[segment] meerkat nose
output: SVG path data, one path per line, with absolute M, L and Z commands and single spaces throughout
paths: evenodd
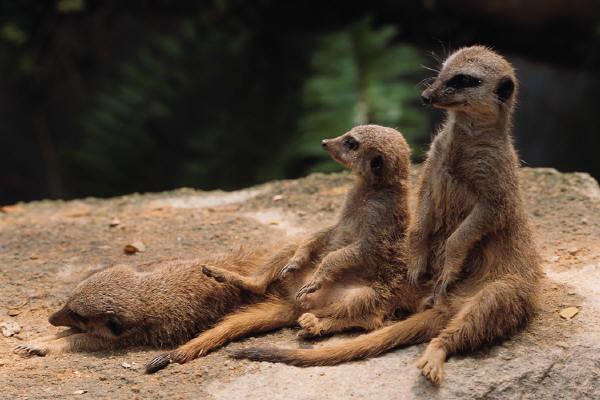
M 321 141 L 321 144 L 323 148 L 326 148 L 329 141 L 328 139 L 325 139 Z
M 431 97 L 430 97 L 426 95 L 422 95 L 421 98 L 423 104 L 427 105 L 431 104 Z

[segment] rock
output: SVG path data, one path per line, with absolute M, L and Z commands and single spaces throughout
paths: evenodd
M 162 350 L 150 348 L 110 351 L 94 354 L 76 353 L 22 361 L 6 354 L 0 375 L 3 398 L 49 398 L 53 395 L 32 382 L 47 381 L 52 392 L 118 400 L 132 397 L 242 399 L 251 398 L 316 400 L 324 398 L 383 399 L 599 399 L 600 331 L 600 189 L 592 177 L 579 174 L 563 174 L 551 169 L 525 169 L 521 171 L 526 207 L 536 234 L 536 243 L 544 260 L 545 276 L 540 311 L 525 330 L 499 345 L 495 344 L 470 353 L 450 357 L 445 367 L 446 381 L 438 388 L 423 379 L 413 363 L 425 348 L 424 344 L 395 350 L 375 358 L 328 367 L 300 368 L 277 364 L 230 360 L 222 349 L 191 363 L 173 365 L 154 376 L 138 375 L 136 370 Z M 267 183 L 257 188 L 231 192 L 204 192 L 191 190 L 78 201 L 89 205 L 89 215 L 76 220 L 60 210 L 71 209 L 72 202 L 43 201 L 24 205 L 0 226 L 0 299 L 6 300 L 5 309 L 28 310 L 20 317 L 33 329 L 26 336 L 29 341 L 35 332 L 55 332 L 46 321 L 47 316 L 87 272 L 125 262 L 120 245 L 141 237 L 153 247 L 146 268 L 153 268 L 152 261 L 182 257 L 210 258 L 229 252 L 254 241 L 320 229 L 334 220 L 352 179 L 348 174 L 316 174 L 302 179 Z M 233 348 L 255 345 L 293 347 L 308 346 L 297 341 L 293 330 L 285 329 L 229 345 Z M 9 302 L 24 295 L 25 289 L 33 294 L 43 290 L 43 295 L 35 295 L 36 307 L 25 308 Z M 344 339 L 349 335 L 337 336 L 309 343 L 316 348 Z M 111 230 L 106 226 L 112 218 L 128 222 L 127 233 L 135 236 L 124 236 L 123 223 Z M 45 262 L 24 262 L 31 254 L 38 254 Z M 578 310 L 567 319 L 559 315 L 569 308 Z M 100 251 L 106 243 L 119 251 Z M 16 342 L 15 335 L 4 341 L 11 346 Z M 159 214 L 152 204 L 161 204 L 162 210 Z M 63 271 L 62 260 L 72 260 Z M 413 189 L 418 176 L 413 173 Z M 67 372 L 76 368 L 80 374 Z M 133 388 L 141 388 L 139 396 Z M 81 255 L 81 248 L 90 249 Z
M 16 321 L 12 320 L 5 320 L 0 323 L 0 332 L 6 337 L 10 337 L 20 332 L 21 331 L 21 327 Z
M 577 314 L 579 313 L 579 309 L 576 307 L 568 307 L 563 309 L 562 309 L 559 314 L 561 318 L 566 319 L 568 320 L 572 318 Z

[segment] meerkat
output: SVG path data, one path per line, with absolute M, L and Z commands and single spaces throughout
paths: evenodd
M 249 305 L 227 316 L 213 328 L 202 333 L 196 338 L 174 350 L 155 357 L 147 366 L 147 372 L 155 372 L 172 362 L 183 363 L 198 357 L 238 337 L 297 324 L 301 327 L 300 336 L 314 336 L 341 331 L 350 328 L 377 329 L 398 307 L 414 313 L 423 294 L 416 288 L 408 284 L 406 260 L 406 232 L 408 225 L 408 191 L 410 167 L 410 150 L 402 135 L 394 129 L 371 125 L 357 127 L 337 138 L 323 141 L 323 146 L 337 162 L 353 171 L 357 179 L 346 198 L 339 220 L 334 226 L 318 233 L 277 255 L 280 264 L 273 262 L 253 274 L 243 274 L 216 266 L 204 268 L 204 273 L 222 282 L 229 282 L 254 294 L 263 295 L 263 300 Z M 279 279 L 282 272 L 286 278 Z
M 70 328 L 57 334 L 35 340 L 34 342 L 17 346 L 15 352 L 30 355 L 44 356 L 53 353 L 105 350 L 137 345 L 148 345 L 159 347 L 176 345 L 191 339 L 200 331 L 207 329 L 235 307 L 253 300 L 252 296 L 231 285 L 223 286 L 199 273 L 202 260 L 163 260 L 135 266 L 119 265 L 97 272 L 81 282 L 73 291 L 63 307 L 49 317 L 50 324 Z M 246 271 L 268 261 L 267 248 L 241 252 L 232 256 L 215 260 L 214 264 L 240 271 Z
M 333 225 L 311 235 L 300 243 L 294 254 L 284 267 L 270 264 L 272 268 L 264 270 L 252 276 L 243 276 L 233 271 L 213 266 L 203 266 L 203 273 L 221 282 L 226 282 L 256 294 L 264 294 L 270 284 L 277 279 L 283 279 L 289 274 L 301 270 L 306 267 L 317 265 L 311 280 L 298 291 L 296 298 L 302 302 L 309 302 L 309 296 L 324 284 L 333 282 L 339 272 L 343 274 L 345 270 L 359 266 L 374 271 L 379 263 L 392 261 L 396 254 L 391 254 L 390 249 L 395 250 L 397 254 L 406 254 L 406 249 L 401 246 L 390 247 L 388 243 L 400 243 L 405 238 L 400 236 L 397 227 L 406 225 L 406 215 L 390 214 L 391 224 L 385 224 L 372 230 L 360 229 L 364 222 L 369 227 L 368 221 L 360 219 L 369 216 L 356 213 L 357 205 L 366 200 L 365 189 L 361 184 L 355 186 L 347 198 L 338 221 Z M 323 148 L 330 152 L 333 158 L 345 167 L 355 170 L 364 179 L 368 179 L 373 175 L 380 179 L 384 171 L 383 156 L 379 155 L 370 156 L 369 165 L 352 165 L 363 162 L 364 155 L 357 151 L 361 144 L 356 138 L 359 130 L 366 130 L 368 127 L 357 127 L 355 131 L 336 140 L 326 139 L 322 141 Z M 383 192 L 380 196 L 381 200 L 368 205 L 385 209 L 392 209 L 386 197 L 387 193 Z M 405 179 L 404 172 L 395 171 L 398 175 L 398 183 L 394 184 L 391 179 L 386 179 L 386 184 L 396 189 L 401 188 Z M 385 250 L 386 254 L 381 256 L 379 260 L 372 255 L 379 249 Z M 382 130 L 387 129 L 374 125 L 371 129 Z M 386 188 L 374 187 L 378 191 Z M 376 210 L 370 211 L 375 214 L 379 214 Z M 366 175 L 361 171 L 369 171 Z M 403 144 L 402 148 L 408 148 Z
M 516 99 L 517 81 L 513 68 L 503 57 L 485 47 L 474 46 L 457 50 L 445 61 L 439 74 L 422 95 L 424 103 L 447 111 L 447 119 L 432 144 L 422 170 L 415 220 L 409 231 L 409 276 L 415 284 L 433 283 L 433 295 L 426 308 L 402 321 L 337 345 L 314 350 L 296 350 L 265 348 L 250 348 L 233 352 L 232 357 L 300 365 L 330 365 L 359 358 L 375 356 L 392 348 L 431 341 L 416 364 L 426 378 L 438 384 L 444 379 L 444 364 L 448 356 L 460 352 L 471 351 L 486 343 L 511 336 L 527 323 L 535 311 L 542 272 L 524 208 L 518 177 L 518 159 L 512 141 L 512 115 Z

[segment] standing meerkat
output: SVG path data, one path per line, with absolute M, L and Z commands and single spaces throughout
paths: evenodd
M 350 169 L 356 176 L 356 181 L 346 198 L 339 220 L 334 226 L 316 234 L 276 257 L 282 262 L 269 264 L 256 273 L 247 275 L 217 267 L 203 268 L 205 273 L 221 281 L 226 281 L 255 293 L 263 295 L 264 300 L 252 304 L 227 316 L 213 328 L 202 333 L 196 338 L 174 350 L 156 357 L 147 366 L 147 372 L 155 372 L 172 362 L 183 363 L 198 357 L 236 338 L 250 334 L 300 324 L 302 336 L 316 336 L 356 327 L 370 330 L 381 327 L 386 317 L 390 317 L 398 307 L 414 313 L 423 295 L 421 291 L 408 284 L 406 277 L 406 233 L 408 222 L 408 190 L 410 170 L 410 150 L 402 135 L 394 129 L 371 125 L 357 127 L 335 139 L 323 141 L 324 147 L 337 162 Z M 287 274 L 284 279 L 278 279 L 281 272 Z
M 423 167 L 415 220 L 409 232 L 409 274 L 414 283 L 434 282 L 434 289 L 429 308 L 397 323 L 338 345 L 314 350 L 297 350 L 258 348 L 243 349 L 233 353 L 233 357 L 288 363 L 301 366 L 334 364 L 359 358 L 374 356 L 395 347 L 431 341 L 417 363 L 424 376 L 436 383 L 443 381 L 445 360 L 450 354 L 474 350 L 483 344 L 511 336 L 529 320 L 534 313 L 542 273 L 524 208 L 518 177 L 518 159 L 512 143 L 512 117 L 517 89 L 517 81 L 513 68 L 503 57 L 484 47 L 474 46 L 455 51 L 444 63 L 441 72 L 421 96 L 425 103 L 448 111 L 447 120 L 434 140 Z

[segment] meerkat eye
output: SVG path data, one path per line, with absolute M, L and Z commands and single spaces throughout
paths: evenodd
M 343 145 L 349 150 L 357 150 L 360 144 L 356 139 L 351 136 L 348 137 L 343 140 Z
M 88 322 L 88 318 L 81 315 L 71 310 L 69 310 L 68 313 L 70 317 L 74 320 L 79 322 L 86 323 Z
M 482 80 L 478 78 L 469 75 L 461 74 L 457 74 L 448 81 L 446 85 L 447 87 L 455 89 L 460 89 L 479 86 L 482 82 Z

